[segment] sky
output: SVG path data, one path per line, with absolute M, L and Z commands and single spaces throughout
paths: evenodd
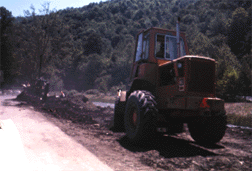
M 2 6 L 6 8 L 7 10 L 11 12 L 14 17 L 20 16 L 24 16 L 24 10 L 30 10 L 30 6 L 33 5 L 35 8 L 37 14 L 39 14 L 39 12 L 38 10 L 43 8 L 42 5 L 43 4 L 46 2 L 50 2 L 50 10 L 57 9 L 55 10 L 65 9 L 68 7 L 75 7 L 73 8 L 81 7 L 85 6 L 93 2 L 97 2 L 98 3 L 101 1 L 108 1 L 106 0 L 0 0 L 0 7 Z

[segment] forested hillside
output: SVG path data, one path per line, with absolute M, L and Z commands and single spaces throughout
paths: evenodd
M 112 0 L 107 2 L 93 3 L 81 8 L 69 8 L 58 11 L 50 11 L 49 3 L 41 7 L 41 13 L 36 15 L 34 7 L 26 11 L 26 17 L 13 18 L 10 11 L 1 6 L 1 67 L 5 75 L 5 84 L 9 82 L 18 82 L 33 79 L 39 76 L 40 60 L 41 58 L 41 75 L 45 78 L 50 80 L 52 89 L 67 89 L 86 90 L 96 88 L 105 92 L 124 86 L 127 82 L 131 67 L 135 44 L 135 36 L 140 30 L 152 27 L 159 27 L 175 30 L 177 16 L 181 16 L 181 30 L 186 33 L 190 54 L 208 56 L 217 60 L 217 91 L 219 95 L 251 95 L 252 64 L 251 49 L 251 1 L 245 0 L 143 0 Z

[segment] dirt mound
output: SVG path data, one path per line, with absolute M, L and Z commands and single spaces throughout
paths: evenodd
M 84 97 L 86 96 L 80 93 L 78 93 L 76 94 L 67 96 L 66 98 L 60 98 L 58 102 L 62 104 L 69 106 L 67 107 L 72 107 L 76 108 L 77 107 L 83 110 L 84 111 L 95 111 L 99 110 L 93 103 L 89 101 L 87 97 Z M 53 100 L 55 100 L 54 98 Z
M 31 98 L 34 96 L 32 95 L 26 91 L 22 91 L 18 96 L 17 94 L 16 100 L 23 101 L 33 101 L 37 99 L 35 98 Z
M 73 94 L 66 97 L 62 98 L 61 97 L 57 98 L 54 96 L 49 96 L 45 102 L 41 101 L 41 98 L 29 92 L 25 91 L 22 92 L 22 93 L 17 96 L 16 100 L 22 101 L 26 101 L 29 104 L 31 104 L 37 107 L 46 111 L 52 115 L 57 118 L 70 120 L 74 123 L 83 123 L 92 124 L 97 123 L 93 118 L 91 113 L 94 112 L 99 112 L 101 108 L 98 108 L 83 95 L 83 94 L 79 93 Z
M 22 91 L 17 97 L 16 99 L 19 100 L 28 100 L 29 97 L 28 96 L 26 92 L 24 91 Z

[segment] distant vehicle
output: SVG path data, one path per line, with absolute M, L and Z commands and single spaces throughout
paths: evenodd
M 207 143 L 213 144 L 219 142 L 224 136 L 226 129 L 226 113 L 224 109 L 224 101 L 216 97 L 215 84 L 216 86 L 215 75 L 215 60 L 208 57 L 189 55 L 188 47 L 186 42 L 185 33 L 179 33 L 179 23 L 178 21 L 177 31 L 173 31 L 165 29 L 155 28 L 151 28 L 141 31 L 137 36 L 134 59 L 130 77 L 129 89 L 126 91 L 119 90 L 115 103 L 114 114 L 114 131 L 125 131 L 128 138 L 132 143 L 141 143 L 154 138 L 159 134 L 169 134 L 180 133 L 184 131 L 183 126 L 186 122 L 191 135 L 194 140 L 200 143 Z

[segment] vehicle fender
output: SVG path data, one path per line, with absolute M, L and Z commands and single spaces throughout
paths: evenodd
M 146 80 L 140 79 L 135 79 L 131 85 L 130 89 L 129 94 L 134 91 L 137 90 L 143 90 L 150 91 L 154 96 L 156 95 L 155 92 L 155 85 L 150 82 Z

